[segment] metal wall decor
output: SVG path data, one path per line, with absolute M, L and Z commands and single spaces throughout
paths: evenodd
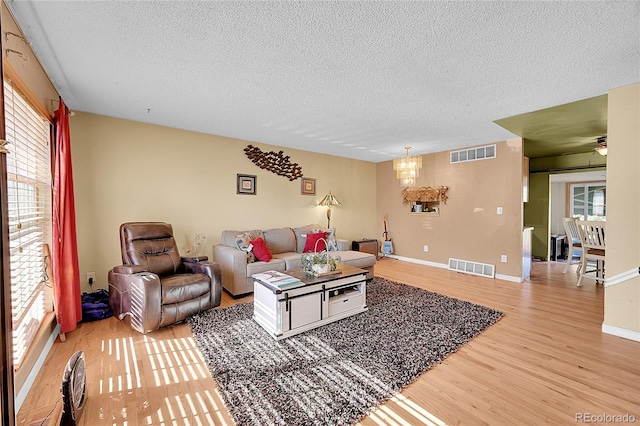
M 290 156 L 284 156 L 283 151 L 275 152 L 273 151 L 265 152 L 260 149 L 249 144 L 244 150 L 247 157 L 260 168 L 265 169 L 279 175 L 287 178 L 292 181 L 303 176 L 302 169 L 297 163 L 290 162 Z

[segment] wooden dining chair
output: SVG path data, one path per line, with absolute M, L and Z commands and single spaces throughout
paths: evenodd
M 605 239 L 605 221 L 582 221 L 578 220 L 576 223 L 579 232 L 582 245 L 582 264 L 578 279 L 577 286 L 581 286 L 583 277 L 588 273 L 596 272 L 596 283 L 604 282 Z M 596 269 L 587 271 L 587 263 L 590 259 L 596 261 Z
M 563 273 L 566 273 L 571 264 L 578 263 L 576 274 L 579 275 L 582 265 L 582 246 L 581 239 L 576 222 L 578 218 L 568 217 L 563 219 L 563 225 L 565 230 L 567 243 L 568 243 L 568 253 L 566 257 L 566 264 Z

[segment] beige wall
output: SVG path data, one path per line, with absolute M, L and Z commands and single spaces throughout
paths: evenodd
M 607 234 L 606 267 L 607 279 L 640 266 L 640 105 L 640 83 L 608 91 L 608 128 L 607 207 Z M 640 333 L 640 276 L 626 282 L 605 289 L 605 306 L 604 325 Z
M 428 262 L 447 264 L 450 257 L 496 265 L 496 273 L 519 278 L 522 272 L 522 186 L 523 164 L 522 139 L 514 139 L 497 143 L 497 155 L 496 159 L 450 164 L 448 151 L 423 156 L 423 168 L 416 182 L 416 186 L 449 186 L 449 198 L 446 205 L 441 204 L 440 216 L 409 214 L 410 207 L 402 204 L 401 187 L 390 162 L 377 163 L 377 238 L 381 238 L 383 230 L 382 216 L 388 214 L 388 227 L 396 255 Z M 501 263 L 500 257 L 503 253 L 508 256 L 508 263 Z M 503 215 L 496 215 L 498 206 L 503 207 Z M 422 251 L 424 244 L 429 246 L 429 252 Z
M 305 176 L 316 178 L 316 196 L 301 195 L 301 180 L 292 181 L 257 167 L 245 155 L 243 150 L 250 142 L 84 113 L 77 113 L 71 120 L 71 130 L 80 272 L 84 291 L 88 291 L 86 272 L 95 271 L 97 276 L 96 288 L 106 288 L 107 271 L 121 262 L 118 234 L 118 226 L 125 221 L 165 221 L 172 224 L 181 253 L 186 253 L 187 241 L 197 232 L 209 235 L 205 254 L 212 256 L 212 245 L 219 242 L 222 229 L 237 230 L 304 225 L 314 222 L 326 227 L 326 209 L 316 204 L 331 189 L 343 205 L 333 209 L 331 226 L 337 228 L 337 238 L 350 240 L 375 235 L 377 220 L 375 212 L 376 184 L 376 168 L 374 163 L 254 143 L 263 150 L 282 151 L 301 166 Z M 236 195 L 236 173 L 257 175 L 257 195 Z

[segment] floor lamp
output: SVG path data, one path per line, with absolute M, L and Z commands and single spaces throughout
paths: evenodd
M 327 214 L 327 221 L 328 219 L 327 229 L 332 229 L 330 228 L 331 212 L 331 207 L 334 206 L 341 206 L 341 204 L 338 200 L 332 193 L 331 191 L 320 201 L 319 205 L 328 207 Z

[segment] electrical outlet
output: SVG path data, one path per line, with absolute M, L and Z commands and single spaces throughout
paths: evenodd
M 87 282 L 87 283 L 91 284 L 95 283 L 95 279 L 96 275 L 95 272 L 90 272 L 86 274 Z
M 503 263 L 507 263 L 507 255 L 501 255 L 501 262 Z
M 502 215 L 503 213 L 503 208 L 501 207 L 497 207 L 497 213 L 498 215 Z
M 428 245 L 424 245 L 423 247 L 423 251 L 426 252 L 428 252 L 429 248 Z

